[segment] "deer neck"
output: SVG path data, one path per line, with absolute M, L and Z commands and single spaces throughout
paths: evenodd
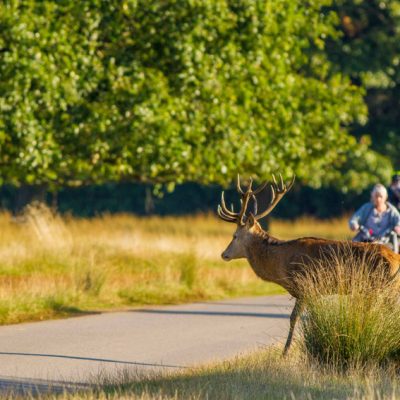
M 274 282 L 281 285 L 286 275 L 285 260 L 284 252 L 281 246 L 285 244 L 285 241 L 273 237 L 261 229 L 252 234 L 246 244 L 246 258 L 254 271 L 261 279 Z

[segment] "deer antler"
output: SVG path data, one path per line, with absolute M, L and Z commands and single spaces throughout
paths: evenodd
M 227 208 L 225 202 L 224 196 L 224 192 L 222 192 L 221 197 L 221 203 L 218 207 L 218 214 L 220 218 L 228 222 L 233 222 L 243 226 L 244 223 L 244 218 L 248 205 L 250 198 L 254 198 L 254 214 L 258 213 L 257 212 L 257 206 L 256 195 L 262 191 L 266 186 L 267 182 L 263 184 L 254 191 L 252 189 L 252 185 L 253 181 L 250 177 L 250 181 L 246 191 L 243 191 L 240 182 L 240 177 L 238 173 L 236 187 L 238 192 L 241 196 L 240 202 L 242 207 L 238 213 L 234 212 L 233 208 L 232 206 L 232 211 Z
M 243 191 L 240 182 L 240 178 L 238 173 L 236 187 L 238 192 L 241 196 L 240 202 L 241 204 L 241 210 L 238 212 L 234 212 L 233 205 L 230 211 L 226 206 L 223 191 L 221 195 L 221 203 L 218 207 L 218 214 L 220 218 L 228 222 L 232 222 L 241 225 L 245 223 L 244 218 L 250 198 L 253 198 L 254 202 L 254 210 L 253 214 L 255 219 L 259 220 L 269 214 L 285 194 L 286 192 L 290 190 L 293 185 L 295 180 L 295 175 L 288 185 L 285 184 L 281 174 L 279 174 L 280 179 L 278 183 L 274 175 L 272 175 L 272 182 L 270 183 L 271 199 L 267 208 L 261 214 L 257 215 L 257 202 L 256 195 L 265 189 L 268 183 L 266 182 L 259 186 L 256 190 L 252 191 L 252 185 L 253 181 L 251 177 L 248 187 L 246 191 Z
M 256 221 L 261 219 L 270 213 L 286 193 L 290 190 L 294 183 L 295 179 L 295 175 L 294 174 L 290 182 L 287 186 L 284 182 L 281 174 L 279 174 L 280 180 L 279 185 L 274 175 L 272 175 L 273 180 L 270 185 L 271 193 L 271 199 L 269 204 L 265 211 L 260 214 L 255 216 Z

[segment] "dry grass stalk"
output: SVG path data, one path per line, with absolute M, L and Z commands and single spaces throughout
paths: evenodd
M 23 218 L 16 223 L 9 213 L 0 213 L 0 323 L 14 323 L 28 320 L 45 319 L 80 312 L 103 309 L 118 309 L 146 304 L 160 304 L 186 302 L 200 300 L 281 292 L 277 287 L 258 282 L 251 272 L 241 263 L 234 268 L 224 265 L 219 259 L 219 250 L 228 235 L 224 225 L 211 215 L 176 218 L 168 217 L 141 218 L 130 215 L 106 215 L 90 219 L 81 219 L 54 215 L 48 210 L 38 205 L 27 208 Z
M 340 370 L 352 368 L 368 368 L 386 363 L 398 363 L 400 359 L 400 311 L 399 296 L 400 278 L 399 274 L 389 278 L 387 272 L 387 266 L 377 253 L 372 250 L 361 258 L 356 256 L 349 246 L 344 246 L 342 252 L 328 253 L 323 259 L 315 260 L 313 270 L 298 277 L 297 284 L 304 294 L 306 315 L 302 323 L 302 334 L 306 353 L 319 362 L 330 365 Z

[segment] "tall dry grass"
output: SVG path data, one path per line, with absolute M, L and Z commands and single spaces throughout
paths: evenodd
M 338 374 L 335 369 L 320 366 L 310 361 L 300 349 L 295 349 L 287 359 L 281 356 L 282 348 L 270 347 L 251 354 L 238 356 L 234 359 L 210 365 L 203 366 L 187 371 L 165 374 L 145 376 L 128 372 L 116 378 L 114 384 L 102 386 L 99 395 L 106 393 L 112 398 L 155 399 L 247 399 L 302 399 L 306 400 L 313 399 L 343 399 L 362 400 L 373 399 L 386 400 L 399 398 L 400 393 L 396 371 L 387 369 L 371 369 L 368 373 L 358 370 L 353 370 L 346 374 Z
M 244 260 L 226 264 L 220 258 L 220 254 L 231 238 L 234 225 L 223 223 L 211 215 L 206 215 L 176 218 L 168 217 L 155 217 L 141 218 L 130 215 L 105 215 L 90 219 L 54 216 L 51 211 L 40 205 L 31 205 L 26 210 L 25 214 L 17 219 L 5 212 L 0 214 L 0 324 L 42 319 L 101 309 L 115 309 L 146 304 L 164 304 L 239 296 L 283 293 L 280 288 L 257 279 Z
M 176 372 L 154 373 L 150 374 L 128 369 L 119 372 L 112 376 L 100 375 L 96 382 L 98 386 L 92 390 L 76 393 L 67 393 L 62 396 L 39 396 L 39 398 L 68 399 L 108 399 L 175 400 L 216 399 L 221 400 L 242 399 L 261 400 L 300 399 L 305 400 L 316 399 L 329 400 L 334 399 L 369 400 L 375 399 L 384 400 L 393 400 L 399 398 L 400 392 L 396 371 L 374 369 L 366 373 L 354 370 L 346 374 L 339 374 L 333 369 L 314 364 L 299 350 L 290 353 L 290 357 L 281 358 L 282 348 L 271 347 L 252 354 L 239 356 L 231 360 Z M 9 399 L 17 398 L 13 394 Z
M 101 309 L 115 309 L 146 304 L 164 304 L 239 296 L 283 293 L 281 288 L 257 279 L 245 260 L 228 263 L 221 261 L 220 254 L 230 241 L 235 227 L 218 219 L 212 215 L 197 215 L 186 217 L 136 217 L 128 214 L 104 215 L 91 219 L 84 219 L 55 215 L 48 209 L 38 204 L 28 206 L 24 215 L 16 219 L 6 212 L 0 213 L 0 324 L 42 319 Z M 346 222 L 342 220 L 326 222 L 307 219 L 296 221 L 271 221 L 271 232 L 283 238 L 318 235 L 328 237 L 334 231 L 339 237 L 347 232 Z
M 321 220 L 311 217 L 302 217 L 293 221 L 294 220 L 280 220 L 272 219 L 270 222 L 270 227 L 271 233 L 279 238 L 287 240 L 308 236 L 340 240 L 350 239 L 354 234 L 349 230 L 346 216 L 343 217 Z
M 384 364 L 395 364 L 400 361 L 400 329 L 399 276 L 390 277 L 387 266 L 376 251 L 372 250 L 361 258 L 352 251 L 351 246 L 343 246 L 341 253 L 331 251 L 324 259 L 315 261 L 312 271 L 297 280 L 304 297 L 306 313 L 302 323 L 302 336 L 305 353 L 320 363 L 341 370 L 378 367 Z

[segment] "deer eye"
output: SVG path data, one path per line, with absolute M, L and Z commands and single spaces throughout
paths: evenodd
M 237 238 L 237 234 L 234 234 L 233 237 L 235 240 Z

